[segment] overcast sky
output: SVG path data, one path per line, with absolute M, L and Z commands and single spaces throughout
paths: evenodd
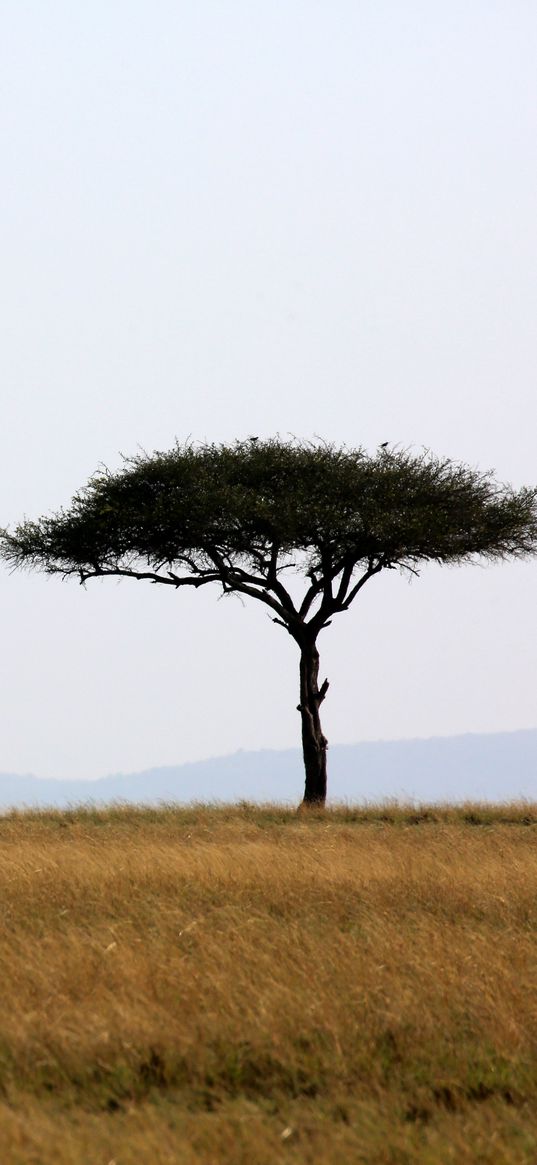
M 253 434 L 325 438 L 374 450 L 384 440 L 469 461 L 517 485 L 537 483 L 537 6 L 530 0 L 270 0 L 91 0 L 5 0 L 0 17 L 1 184 L 0 526 L 65 505 L 101 461 L 115 468 L 122 453 L 168 448 L 176 437 L 221 441 Z M 217 592 L 169 593 L 168 589 L 107 580 L 82 587 L 42 576 L 12 575 L 0 574 L 2 668 L 0 770 L 60 777 L 93 777 L 254 748 L 291 746 L 299 743 L 296 647 L 258 605 L 218 599 Z M 327 735 L 333 743 L 537 727 L 537 562 L 481 568 L 427 569 L 411 584 L 393 572 L 374 580 L 319 641 L 331 689 L 323 710 Z

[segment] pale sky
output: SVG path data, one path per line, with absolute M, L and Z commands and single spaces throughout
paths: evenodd
M 0 526 L 59 508 L 102 462 L 118 467 L 121 453 L 167 448 L 178 438 L 224 441 L 253 434 L 324 438 L 374 450 L 383 440 L 471 462 L 518 486 L 537 484 L 537 6 L 530 0 L 363 0 L 152 0 L 91 0 L 5 0 L 0 15 L 1 184 Z M 218 590 L 187 594 L 142 584 L 106 580 L 88 585 L 0 572 L 2 648 L 0 770 L 58 777 L 95 777 L 255 748 L 299 745 L 296 647 L 257 604 L 218 599 Z M 331 743 L 537 727 L 537 562 L 481 568 L 427 569 L 411 584 L 394 572 L 376 579 L 320 639 L 323 667 L 332 684 L 322 710 Z

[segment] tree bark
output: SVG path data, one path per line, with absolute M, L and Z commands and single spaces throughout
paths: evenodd
M 305 784 L 303 804 L 310 805 L 324 806 L 326 800 L 327 784 L 327 752 L 328 742 L 322 731 L 319 713 L 319 707 L 325 697 L 328 687 L 328 679 L 318 688 L 319 656 L 315 641 L 301 642 L 300 677 L 300 702 L 297 708 L 301 715 L 303 754 L 305 773 Z

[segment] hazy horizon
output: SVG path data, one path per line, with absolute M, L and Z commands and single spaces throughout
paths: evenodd
M 187 758 L 179 762 L 170 762 L 164 765 L 150 765 L 143 768 L 126 771 L 122 769 L 104 772 L 94 776 L 81 775 L 57 777 L 51 774 L 45 777 L 38 772 L 15 772 L 0 770 L 0 776 L 13 776 L 34 777 L 38 780 L 96 782 L 112 777 L 135 776 L 146 772 L 169 768 L 176 769 L 184 766 L 228 760 L 244 755 L 253 756 L 260 754 L 273 753 L 277 754 L 290 752 L 297 753 L 302 766 L 302 751 L 300 741 L 285 748 L 279 748 L 269 745 L 247 750 L 241 746 L 224 753 Z M 361 745 L 372 746 L 379 744 L 392 745 L 451 741 L 473 737 L 491 737 L 518 736 L 524 734 L 537 733 L 537 725 L 532 727 L 487 733 L 471 732 L 426 736 L 422 737 L 414 736 L 391 738 L 365 738 L 359 741 L 340 742 L 336 741 L 329 742 L 329 753 L 335 748 L 353 748 Z

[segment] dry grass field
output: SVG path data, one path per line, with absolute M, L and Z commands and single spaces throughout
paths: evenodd
M 273 807 L 82 811 L 12 814 L 0 818 L 0 1160 L 3 1165 L 295 1165 L 492 1163 L 537 1162 L 537 808 L 524 805 L 499 808 L 338 810 L 300 815 Z

